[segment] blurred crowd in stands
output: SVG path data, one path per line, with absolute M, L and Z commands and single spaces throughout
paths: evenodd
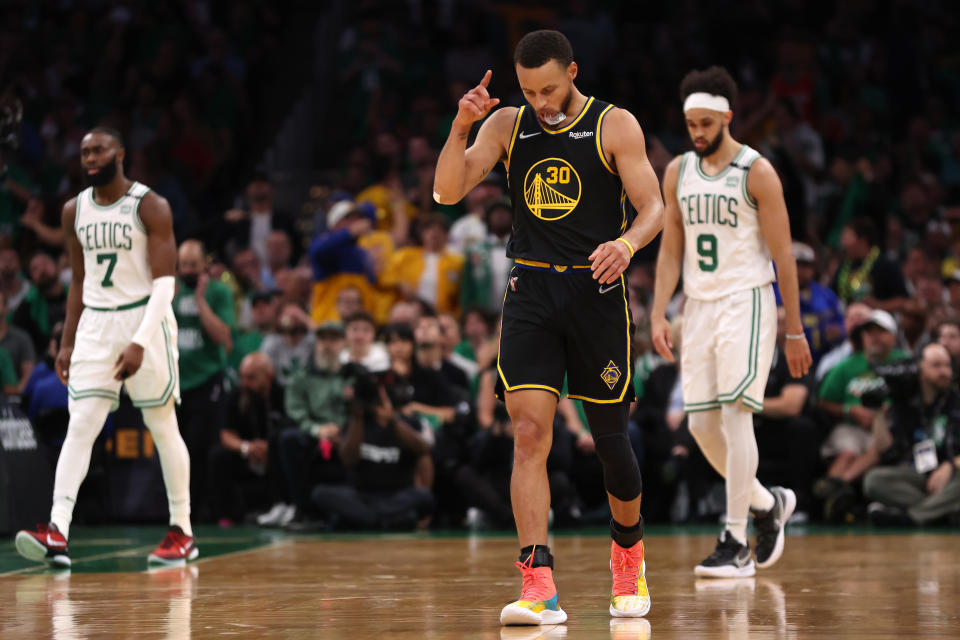
M 509 488 L 513 449 L 510 419 L 494 395 L 500 306 L 511 263 L 503 252 L 512 227 L 504 175 L 493 171 L 456 207 L 437 206 L 432 199 L 433 169 L 460 96 L 492 68 L 491 94 L 510 104 L 523 103 L 510 64 L 513 43 L 531 28 L 559 28 L 571 39 L 580 71 L 577 86 L 634 112 L 644 129 L 650 159 L 659 175 L 672 157 L 688 148 L 676 87 L 688 69 L 724 63 L 741 85 L 731 132 L 772 160 L 784 183 L 799 273 L 803 319 L 816 364 L 808 378 L 792 380 L 782 357 L 775 356 L 762 410 L 755 418 L 762 482 L 788 485 L 799 494 L 797 520 L 927 524 L 956 521 L 960 503 L 960 396 L 956 391 L 960 346 L 960 63 L 952 37 L 960 17 L 947 2 L 889 2 L 881 12 L 869 2 L 750 2 L 710 6 L 687 2 L 656 6 L 572 1 L 556 5 L 489 2 L 356 2 L 344 9 L 324 142 L 330 179 L 315 186 L 301 211 L 277 211 L 271 177 L 263 172 L 238 185 L 238 168 L 249 166 L 252 152 L 243 134 L 257 122 L 262 89 L 284 20 L 265 3 L 180 2 L 161 8 L 15 13 L 0 29 L 0 107 L 24 104 L 19 149 L 3 147 L 0 163 L 0 382 L 36 422 L 66 406 L 66 393 L 51 371 L 69 278 L 57 212 L 80 188 L 78 141 L 87 127 L 105 120 L 125 132 L 128 175 L 154 188 L 173 205 L 179 247 L 177 312 L 182 396 L 179 421 L 191 454 L 194 514 L 202 521 L 316 528 L 512 527 Z M 656 244 L 638 253 L 628 273 L 630 306 L 637 327 L 630 437 L 644 475 L 644 512 L 648 522 L 712 521 L 724 508 L 722 485 L 687 432 L 677 368 L 652 352 L 647 327 Z M 579 400 L 559 402 L 549 466 L 554 527 L 601 524 L 609 520 L 601 470 Z M 670 303 L 678 344 L 683 295 Z

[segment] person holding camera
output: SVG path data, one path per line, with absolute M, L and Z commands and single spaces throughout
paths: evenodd
M 960 392 L 952 383 L 952 369 L 951 358 L 945 347 L 937 343 L 929 343 L 922 349 L 919 366 L 896 363 L 876 370 L 883 378 L 888 391 L 888 406 L 877 412 L 873 425 L 874 444 L 884 464 L 869 471 L 864 478 L 864 493 L 872 502 L 867 511 L 874 524 L 928 524 L 950 514 L 960 513 L 960 475 L 956 472 L 960 459 Z
M 347 430 L 339 445 L 339 453 L 348 473 L 348 484 L 339 486 L 319 485 L 312 490 L 312 503 L 334 528 L 388 529 L 413 529 L 418 521 L 433 511 L 433 494 L 427 488 L 415 486 L 414 477 L 418 459 L 430 451 L 431 446 L 421 433 L 415 421 L 396 410 L 381 379 L 373 373 L 356 377 L 354 385 Z
M 878 458 L 870 431 L 877 410 L 863 405 L 862 397 L 884 383 L 874 372 L 874 368 L 907 357 L 906 353 L 896 348 L 898 327 L 890 313 L 880 309 L 874 309 L 865 322 L 854 330 L 853 340 L 862 339 L 863 349 L 853 354 L 833 368 L 823 381 L 819 390 L 818 407 L 835 423 L 821 449 L 821 457 L 831 461 L 826 476 L 815 484 L 814 493 L 825 502 L 825 513 L 828 519 L 842 516 L 854 495 L 852 484 L 859 480 L 866 471 L 877 464 Z

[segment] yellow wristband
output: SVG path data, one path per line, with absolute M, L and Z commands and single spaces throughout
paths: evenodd
M 631 258 L 635 255 L 635 250 L 628 240 L 627 240 L 623 237 L 618 237 L 617 240 L 623 242 L 628 248 L 630 252 L 630 256 Z

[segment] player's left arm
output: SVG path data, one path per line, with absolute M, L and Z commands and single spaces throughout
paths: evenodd
M 787 336 L 784 349 L 791 375 L 796 379 L 806 375 L 812 365 L 812 358 L 805 336 L 800 313 L 798 284 L 796 264 L 792 249 L 789 220 L 781 182 L 773 166 L 764 158 L 758 158 L 748 171 L 748 192 L 757 204 L 759 224 L 777 268 L 778 283 L 786 314 L 786 330 Z
M 647 157 L 643 132 L 636 118 L 624 109 L 614 108 L 608 112 L 603 121 L 602 150 L 606 157 L 612 158 L 612 165 L 619 173 L 626 193 L 637 212 L 637 216 L 633 223 L 620 238 L 601 244 L 589 257 L 594 276 L 602 285 L 615 282 L 628 267 L 635 252 L 653 240 L 663 227 L 664 206 L 657 177 Z
M 144 348 L 151 340 L 155 339 L 173 299 L 175 290 L 176 246 L 173 230 L 173 218 L 170 206 L 165 199 L 151 191 L 142 198 L 139 207 L 138 214 L 147 234 L 148 257 L 151 268 L 153 280 L 152 290 L 140 324 L 130 343 L 120 355 L 116 363 L 115 379 L 122 380 L 134 374 L 142 364 Z

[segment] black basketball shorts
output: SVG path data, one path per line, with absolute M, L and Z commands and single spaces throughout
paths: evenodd
M 503 399 L 505 392 L 527 389 L 545 389 L 560 396 L 566 374 L 569 397 L 595 403 L 610 404 L 633 401 L 631 344 L 634 330 L 628 305 L 625 276 L 602 287 L 593 277 L 590 268 L 559 267 L 535 268 L 515 266 L 511 272 L 504 300 L 498 364 L 497 396 Z

